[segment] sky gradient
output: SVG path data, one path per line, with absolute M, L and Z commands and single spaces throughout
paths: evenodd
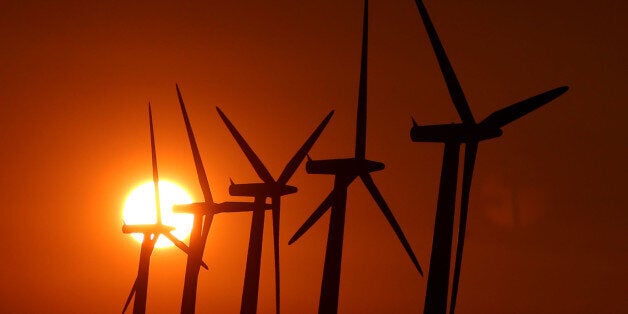
M 147 102 L 152 102 L 160 177 L 182 183 L 198 201 L 202 198 L 176 97 L 175 82 L 181 87 L 216 201 L 236 200 L 226 193 L 230 178 L 239 183 L 260 181 L 214 111 L 220 105 L 275 177 L 325 115 L 334 108 L 335 115 L 310 153 L 314 159 L 343 158 L 353 155 L 361 33 L 362 1 L 334 1 L 148 1 L 6 1 L 0 2 L 0 153 L 2 212 L 0 275 L 0 313 L 69 312 L 113 313 L 120 311 L 135 277 L 140 245 L 121 231 L 123 201 L 132 188 L 151 179 Z M 626 185 L 628 150 L 625 122 L 626 108 L 627 3 L 607 0 L 590 3 L 561 0 L 535 1 L 449 1 L 425 1 L 476 117 L 479 121 L 495 110 L 553 88 L 567 84 L 572 89 L 552 103 L 504 128 L 504 136 L 480 144 L 472 190 L 465 252 L 457 310 L 462 313 L 617 313 L 627 311 L 628 254 Z M 413 0 L 370 1 L 367 158 L 386 163 L 386 170 L 372 174 L 423 266 L 428 267 L 443 145 L 410 142 L 411 115 L 421 124 L 458 122 Z M 427 280 L 418 274 L 363 185 L 357 181 L 349 188 L 339 313 L 421 312 Z M 290 182 L 300 191 L 283 199 L 281 223 L 282 303 L 283 313 L 316 313 L 329 218 L 325 217 L 295 244 L 288 246 L 287 241 L 329 192 L 333 183 L 332 177 L 307 175 L 302 165 Z M 217 215 L 212 226 L 204 258 L 211 271 L 200 271 L 198 313 L 235 313 L 239 309 L 251 214 Z M 174 248 L 153 253 L 147 310 L 152 313 L 173 313 L 179 310 L 186 256 Z M 272 313 L 274 309 L 270 216 L 268 212 L 263 251 L 259 313 Z

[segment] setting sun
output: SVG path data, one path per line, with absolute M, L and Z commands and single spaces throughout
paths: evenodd
M 164 225 L 175 227 L 171 234 L 183 241 L 188 236 L 192 228 L 193 218 L 192 214 L 176 214 L 171 211 L 174 204 L 184 204 L 193 202 L 191 196 L 181 187 L 175 183 L 164 180 L 160 180 L 159 185 L 162 219 Z M 133 189 L 126 198 L 123 209 L 123 222 L 129 225 L 142 224 L 152 224 L 157 222 L 157 217 L 155 207 L 155 195 L 153 182 L 146 182 Z M 155 247 L 166 247 L 173 246 L 172 242 L 164 237 L 160 237 L 156 243 Z M 132 234 L 133 238 L 140 242 L 143 240 L 143 234 Z

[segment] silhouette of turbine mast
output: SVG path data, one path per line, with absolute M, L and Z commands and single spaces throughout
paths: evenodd
M 242 136 L 220 108 L 216 107 L 221 118 L 244 153 L 263 183 L 239 184 L 231 184 L 229 190 L 230 196 L 249 196 L 254 197 L 254 205 L 252 209 L 253 214 L 248 248 L 244 287 L 242 296 L 241 313 L 256 313 L 257 307 L 263 233 L 266 204 L 265 203 L 266 198 L 271 198 L 271 203 L 273 230 L 275 281 L 276 313 L 280 313 L 280 285 L 279 248 L 280 206 L 280 201 L 282 196 L 298 192 L 296 187 L 286 184 L 295 172 L 330 120 L 334 112 L 333 110 L 328 114 L 288 163 L 277 180 L 274 179 L 268 170 Z
M 180 213 L 190 213 L 194 215 L 194 222 L 190 237 L 190 253 L 187 258 L 181 309 L 181 314 L 192 314 L 195 312 L 197 292 L 198 277 L 202 261 L 203 254 L 212 221 L 215 214 L 227 212 L 242 212 L 249 211 L 254 204 L 247 202 L 230 202 L 214 203 L 212 196 L 211 191 L 188 115 L 179 87 L 176 85 L 177 93 L 188 136 L 196 167 L 198 178 L 204 197 L 204 202 L 174 206 L 173 211 Z
M 149 116 L 151 143 L 152 164 L 155 195 L 155 207 L 157 220 L 155 224 L 128 225 L 124 224 L 121 230 L 125 233 L 143 233 L 143 239 L 140 252 L 140 257 L 137 276 L 130 293 L 126 301 L 122 311 L 124 313 L 128 307 L 132 298 L 135 294 L 135 300 L 132 313 L 137 314 L 145 313 L 146 305 L 148 280 L 150 259 L 155 244 L 159 236 L 163 235 L 184 252 L 190 255 L 190 250 L 185 244 L 169 232 L 176 228 L 162 224 L 161 208 L 158 183 L 159 183 L 154 134 L 151 105 L 149 103 Z M 201 261 L 200 265 L 207 268 L 207 265 Z
M 368 0 L 364 4 L 363 29 L 360 76 L 359 84 L 355 155 L 353 158 L 324 160 L 308 160 L 306 167 L 307 172 L 311 174 L 329 174 L 335 176 L 334 187 L 332 191 L 321 204 L 298 230 L 290 240 L 289 244 L 293 243 L 298 239 L 331 207 L 329 226 L 321 291 L 318 313 L 323 314 L 337 313 L 345 218 L 347 191 L 350 184 L 359 176 L 362 180 L 391 226 L 419 273 L 423 275 L 422 270 L 402 230 L 369 173 L 384 169 L 384 163 L 367 160 L 365 156 L 366 141 L 367 87 L 368 8 Z
M 450 313 L 454 313 L 457 295 L 466 227 L 472 175 L 479 142 L 501 136 L 502 132 L 501 128 L 555 99 L 567 91 L 568 87 L 564 86 L 545 92 L 504 108 L 493 113 L 479 123 L 475 121 L 459 82 L 429 16 L 426 8 L 421 0 L 415 0 L 416 4 L 447 86 L 451 99 L 463 123 L 419 126 L 414 119 L 411 134 L 412 140 L 416 142 L 441 142 L 445 144 L 433 238 L 433 242 L 428 277 L 424 314 L 446 314 L 454 220 L 455 210 L 456 188 L 458 180 L 458 166 L 461 144 L 465 143 L 465 151 L 462 184 L 461 204 L 457 247 L 450 309 Z

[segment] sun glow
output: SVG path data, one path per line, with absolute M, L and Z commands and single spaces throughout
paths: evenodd
M 172 206 L 175 204 L 185 204 L 193 202 L 191 196 L 181 187 L 175 183 L 165 180 L 160 180 L 159 183 L 162 223 L 176 228 L 171 233 L 179 239 L 183 240 L 189 236 L 193 222 L 193 215 L 189 214 L 172 213 Z M 147 182 L 140 185 L 131 191 L 127 197 L 123 209 L 123 222 L 129 225 L 142 224 L 153 224 L 157 222 L 154 187 L 153 182 Z M 173 245 L 171 241 L 160 235 L 155 247 L 168 247 Z M 143 240 L 143 234 L 132 234 L 133 238 L 140 242 Z

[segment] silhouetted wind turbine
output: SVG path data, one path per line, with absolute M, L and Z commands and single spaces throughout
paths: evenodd
M 187 258 L 181 309 L 181 314 L 190 314 L 195 312 L 196 294 L 199 271 L 207 236 L 213 219 L 213 214 L 193 209 L 192 213 L 194 217 L 189 243 L 191 250 Z M 176 85 L 177 94 L 185 124 L 194 160 L 198 178 L 205 202 L 213 203 L 213 200 L 209 184 L 202 162 L 200 155 L 183 100 L 178 85 Z
M 337 313 L 345 217 L 347 192 L 349 186 L 358 176 L 362 180 L 391 226 L 420 274 L 423 274 L 420 266 L 403 232 L 369 173 L 384 169 L 384 163 L 367 160 L 365 156 L 366 143 L 367 85 L 368 0 L 364 4 L 363 30 L 357 118 L 355 157 L 345 159 L 315 160 L 308 160 L 306 167 L 307 172 L 311 174 L 329 174 L 335 176 L 334 187 L 332 191 L 321 204 L 298 230 L 289 242 L 291 244 L 299 238 L 331 207 L 330 218 L 320 299 L 318 313 L 323 314 Z
M 463 123 L 420 126 L 413 120 L 411 139 L 416 142 L 441 142 L 445 144 L 432 248 L 428 278 L 424 313 L 446 313 L 452 241 L 458 166 L 460 145 L 465 144 L 465 151 L 462 187 L 460 221 L 450 311 L 454 314 L 462 257 L 472 175 L 479 142 L 502 135 L 502 127 L 544 105 L 566 92 L 569 87 L 563 86 L 532 97 L 497 111 L 493 113 L 479 123 L 475 122 L 463 91 L 422 1 L 415 1 L 443 75 L 452 101 Z
M 190 213 L 194 215 L 194 222 L 190 237 L 190 253 L 187 260 L 181 309 L 181 314 L 191 314 L 195 312 L 198 278 L 204 250 L 212 221 L 215 214 L 227 212 L 239 212 L 250 211 L 253 204 L 248 202 L 230 202 L 214 203 L 212 196 L 211 191 L 191 125 L 178 85 L 177 84 L 176 88 L 179 101 L 196 167 L 198 178 L 204 197 L 204 202 L 175 206 L 173 211 L 181 213 Z
M 154 134 L 151 107 L 149 103 L 149 115 L 152 157 L 153 179 L 155 192 L 156 216 L 157 220 L 155 224 L 128 225 L 124 224 L 121 230 L 125 233 L 142 233 L 143 235 L 137 276 L 131 291 L 126 301 L 122 312 L 124 313 L 128 307 L 132 298 L 135 294 L 135 300 L 133 310 L 133 314 L 145 313 L 150 259 L 155 244 L 159 236 L 163 235 L 184 252 L 189 254 L 190 250 L 185 244 L 169 232 L 176 228 L 162 224 L 161 209 L 158 183 L 159 183 Z M 207 269 L 207 265 L 201 261 L 200 264 Z
M 256 313 L 257 306 L 260 270 L 266 198 L 271 198 L 273 233 L 275 276 L 276 313 L 280 313 L 280 279 L 279 256 L 280 201 L 282 196 L 297 192 L 297 187 L 286 185 L 318 138 L 333 115 L 333 110 L 328 114 L 288 163 L 277 180 L 275 180 L 265 166 L 235 127 L 222 111 L 217 106 L 216 108 L 220 116 L 260 178 L 264 183 L 238 184 L 231 183 L 229 190 L 231 196 L 250 196 L 254 198 L 253 214 L 248 248 L 244 287 L 242 296 L 241 313 Z

